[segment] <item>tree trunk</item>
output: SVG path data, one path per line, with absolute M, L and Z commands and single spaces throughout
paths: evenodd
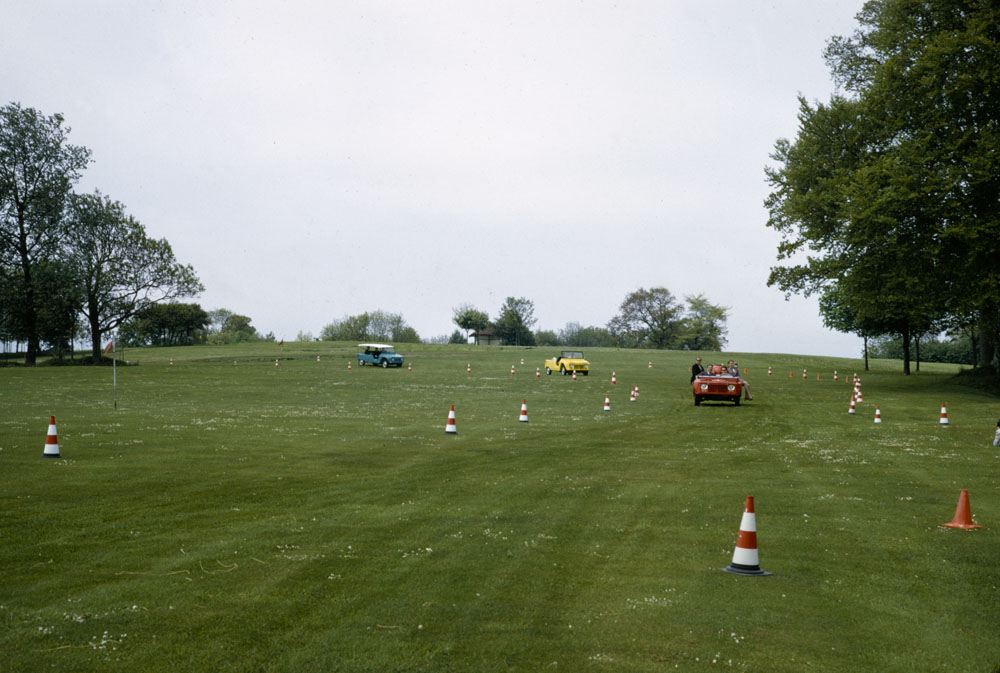
M 918 373 L 920 370 L 920 340 L 919 336 L 915 338 L 915 342 L 916 370 Z
M 864 368 L 865 372 L 869 372 L 869 357 L 868 338 L 865 334 L 863 337 L 864 349 Z
M 32 366 L 36 364 L 38 354 L 40 350 L 40 341 L 38 333 L 37 308 L 31 269 L 31 262 L 28 256 L 27 240 L 26 235 L 22 234 L 18 243 L 20 260 L 24 283 L 25 321 L 25 328 L 27 340 L 27 345 L 25 359 L 25 365 Z M 22 222 L 20 229 L 24 232 L 24 226 Z
M 979 361 L 983 367 L 997 367 L 998 335 L 997 324 L 1000 319 L 995 303 L 987 302 L 980 308 L 978 329 L 979 335 Z
M 100 328 L 99 317 L 96 311 L 89 309 L 95 304 L 92 302 L 88 302 L 88 322 L 90 327 L 93 364 L 97 364 L 102 358 L 102 349 L 101 344 L 102 336 L 102 332 Z
M 910 366 L 910 340 L 911 336 L 909 326 L 905 325 L 901 331 L 901 335 L 903 351 L 903 371 L 904 375 L 911 375 Z

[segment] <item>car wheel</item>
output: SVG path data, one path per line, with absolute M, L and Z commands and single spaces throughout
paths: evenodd
M 547 375 L 551 375 L 552 371 L 551 372 L 551 368 L 547 367 L 545 369 Z
M 589 375 L 589 371 L 583 371 L 582 374 L 583 376 L 587 376 Z
M 365 361 L 363 360 L 359 360 L 358 363 L 359 366 L 363 366 L 365 365 Z
M 698 395 L 694 396 L 694 405 L 696 406 L 700 406 L 702 400 Z
M 560 370 L 561 375 L 565 376 L 567 375 L 567 371 L 565 367 L 561 367 Z
M 736 396 L 733 400 L 735 406 L 740 406 L 741 399 L 740 396 Z
M 388 362 L 388 361 L 384 359 L 382 360 L 381 361 L 381 365 L 383 369 L 388 368 L 389 363 Z

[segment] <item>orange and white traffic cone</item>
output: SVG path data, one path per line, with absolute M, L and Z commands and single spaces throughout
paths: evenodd
M 768 370 L 768 376 L 772 376 L 772 369 L 769 365 Z
M 321 361 L 321 356 L 319 355 L 316 356 L 316 361 L 319 362 Z
M 412 363 L 408 363 L 408 371 L 412 372 Z
M 520 414 L 519 418 L 519 422 L 528 422 L 528 419 L 526 403 L 526 399 L 523 399 L 522 402 Z
M 540 378 L 540 368 L 538 367 L 536 367 L 536 379 Z
M 819 374 L 817 374 L 816 380 L 819 381 L 821 380 L 821 375 Z
M 941 410 L 940 415 L 940 425 L 948 425 L 949 423 L 948 419 L 947 410 L 944 402 L 942 402 Z
M 510 375 L 513 376 L 515 375 L 515 367 L 513 364 L 511 367 Z
M 639 396 L 639 388 L 637 384 L 633 389 L 634 397 L 637 400 Z
M 746 367 L 744 367 L 744 375 L 747 375 L 748 373 L 748 368 Z
M 805 380 L 807 379 L 807 370 L 805 369 L 803 369 L 802 374 L 802 379 Z
M 876 406 L 874 421 L 874 423 L 878 424 L 882 424 L 882 419 L 879 406 Z
M 347 365 L 347 370 L 350 371 L 351 371 L 352 367 L 351 363 L 349 361 Z
M 45 445 L 42 457 L 57 458 L 61 457 L 57 434 L 57 430 L 54 415 L 50 417 L 50 420 Z
M 576 371 L 574 370 L 573 370 L 571 378 L 574 381 L 578 380 L 577 379 Z
M 607 395 L 606 395 L 604 403 L 603 411 L 607 412 L 611 411 L 610 400 L 609 396 Z
M 524 359 L 525 358 L 521 358 L 520 361 L 520 365 L 524 366 L 523 365 L 525 364 Z
M 279 365 L 279 361 L 277 358 L 275 361 L 274 367 L 277 368 L 281 365 Z
M 794 376 L 793 371 L 790 371 L 789 374 L 789 378 L 794 378 Z
M 174 363 L 172 358 L 170 358 L 169 361 L 169 366 L 173 366 Z
M 454 405 L 451 405 L 447 420 L 445 431 L 446 434 L 457 434 L 457 429 L 456 420 L 455 409 Z
M 759 563 L 757 544 L 754 500 L 753 496 L 747 496 L 738 536 L 731 564 L 719 570 L 742 575 L 763 576 L 772 574 L 761 569 Z
M 947 527 L 965 529 L 973 529 L 982 528 L 982 526 L 975 524 L 972 519 L 970 509 L 968 492 L 966 489 L 962 489 L 956 511 L 952 521 L 941 525 Z
M 466 372 L 467 374 L 471 374 L 471 363 L 468 363 Z
M 649 361 L 648 364 L 648 369 L 652 369 L 652 361 Z
M 835 370 L 833 376 L 834 383 L 839 381 L 838 374 L 837 370 Z
M 634 388 L 630 391 L 630 397 L 629 401 L 631 402 L 635 402 L 636 400 L 636 392 Z
M 614 371 L 612 374 L 611 381 L 611 385 L 616 385 L 616 375 Z
M 857 413 L 856 412 L 856 404 L 855 397 L 853 394 L 851 397 L 849 410 L 848 413 L 852 415 Z

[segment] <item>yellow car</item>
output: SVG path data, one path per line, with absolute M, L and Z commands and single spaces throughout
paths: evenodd
M 546 374 L 551 375 L 553 371 L 557 371 L 564 375 L 568 375 L 575 371 L 585 376 L 589 374 L 589 362 L 583 357 L 583 353 L 578 351 L 562 351 L 560 355 L 554 358 L 545 360 L 545 368 Z

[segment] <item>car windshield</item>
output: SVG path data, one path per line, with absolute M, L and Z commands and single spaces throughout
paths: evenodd
M 562 358 L 570 358 L 583 359 L 583 353 L 578 351 L 564 351 L 560 354 Z

